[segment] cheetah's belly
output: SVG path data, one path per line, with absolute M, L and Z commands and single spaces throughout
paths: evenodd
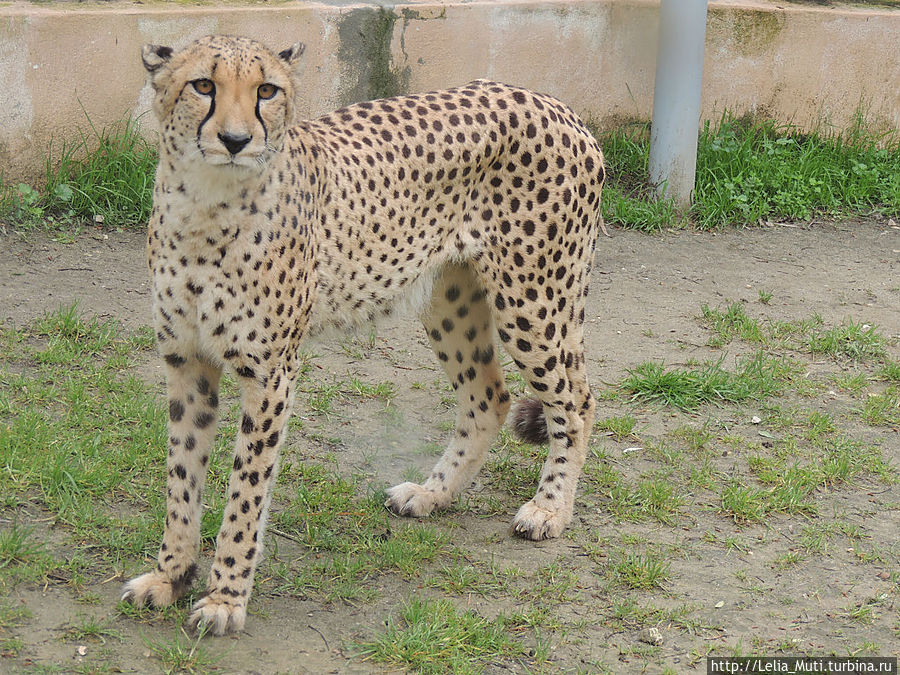
M 320 282 L 319 296 L 308 325 L 307 334 L 311 339 L 321 340 L 336 335 L 355 332 L 374 324 L 378 324 L 393 317 L 421 316 L 427 309 L 435 279 L 441 265 L 432 265 L 391 293 L 360 290 L 351 294 L 340 290 L 340 286 Z

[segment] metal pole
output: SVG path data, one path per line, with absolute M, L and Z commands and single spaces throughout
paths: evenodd
M 656 71 L 649 160 L 650 182 L 656 186 L 661 196 L 672 198 L 679 208 L 686 208 L 690 203 L 696 175 L 696 161 L 707 9 L 707 0 L 661 0 L 658 51 Z

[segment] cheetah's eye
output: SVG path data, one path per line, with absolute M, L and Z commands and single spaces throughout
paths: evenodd
M 271 99 L 275 96 L 279 89 L 276 85 L 266 83 L 258 86 L 258 95 L 259 99 L 266 100 Z
M 198 79 L 191 83 L 196 91 L 200 94 L 205 96 L 212 95 L 215 89 L 214 83 L 208 79 Z

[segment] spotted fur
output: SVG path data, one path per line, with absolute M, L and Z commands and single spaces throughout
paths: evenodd
M 541 416 L 550 447 L 535 496 L 520 508 L 512 523 L 515 533 L 534 540 L 558 536 L 572 516 L 576 482 L 583 464 L 595 406 L 584 370 L 583 314 L 598 226 L 604 160 L 596 141 L 571 109 L 551 97 L 482 79 L 455 89 L 356 104 L 311 121 L 292 122 L 300 44 L 276 54 L 249 39 L 212 36 L 178 50 L 146 45 L 142 56 L 155 92 L 154 109 L 161 126 L 160 154 L 148 240 L 148 260 L 153 282 L 155 328 L 166 371 L 169 415 L 165 530 L 155 570 L 127 582 L 123 595 L 137 604 L 169 605 L 187 590 L 197 570 L 200 541 L 201 495 L 217 425 L 218 385 L 223 368 L 235 373 L 243 396 L 225 511 L 205 592 L 189 619 L 219 634 L 242 628 L 260 554 L 268 505 L 298 373 L 297 351 L 303 338 L 364 325 L 406 303 L 419 313 L 436 355 L 456 390 L 459 407 L 455 430 L 441 459 L 423 484 L 403 483 L 388 490 L 387 508 L 417 518 L 449 505 L 476 475 L 511 405 L 497 353 L 496 335 L 540 402 L 528 409 Z

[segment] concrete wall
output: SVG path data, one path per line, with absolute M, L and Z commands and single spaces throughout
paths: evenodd
M 100 127 L 129 115 L 142 115 L 148 108 L 150 94 L 139 58 L 140 44 L 150 42 L 178 47 L 207 33 L 245 34 L 280 49 L 300 39 L 308 45 L 298 110 L 311 117 L 345 103 L 376 96 L 448 86 L 485 76 L 554 94 L 584 114 L 607 126 L 628 118 L 650 118 L 659 3 L 648 0 L 473 0 L 457 1 L 413 0 L 392 5 L 354 2 L 288 2 L 256 6 L 199 6 L 111 3 L 96 5 L 63 2 L 37 5 L 17 2 L 0 7 L 0 169 L 7 180 L 36 179 L 50 144 L 73 138 L 89 119 Z M 862 103 L 871 124 L 879 128 L 900 129 L 900 11 L 872 11 L 722 0 L 710 3 L 704 79 L 703 115 L 715 119 L 726 109 L 739 114 L 756 113 L 804 125 L 826 122 L 843 129 Z

